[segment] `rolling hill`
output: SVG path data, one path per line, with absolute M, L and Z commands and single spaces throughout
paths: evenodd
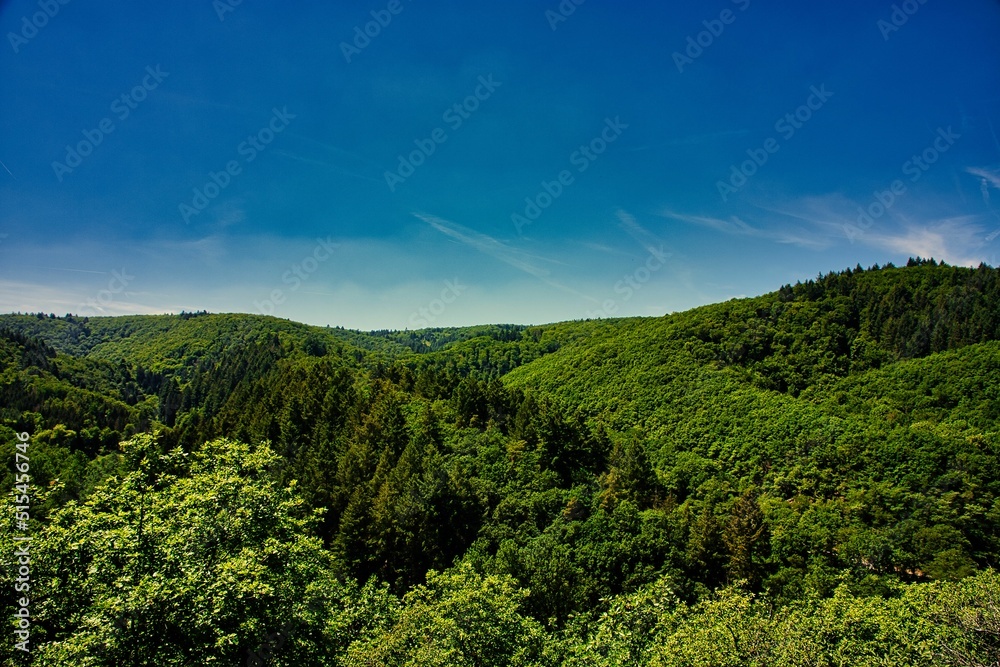
M 998 655 L 996 564 L 1000 538 L 1000 272 L 912 260 L 907 267 L 857 267 L 764 294 L 659 317 L 370 333 L 304 325 L 263 316 L 196 314 L 102 318 L 0 315 L 0 420 L 5 486 L 14 486 L 15 432 L 31 433 L 33 525 L 39 535 L 41 599 L 69 586 L 66 602 L 46 602 L 36 621 L 48 663 L 134 664 L 170 653 L 175 664 L 234 660 L 258 649 L 283 612 L 311 631 L 284 634 L 289 650 L 269 652 L 272 664 L 412 664 L 422 637 L 458 664 L 486 664 L 460 638 L 493 643 L 498 664 L 834 664 L 850 655 L 850 664 L 982 664 Z M 254 604 L 241 606 L 224 586 L 205 599 L 178 555 L 190 551 L 199 568 L 232 581 Z M 191 621 L 169 600 L 228 609 L 217 621 Z M 692 645 L 726 653 L 707 662 L 681 659 Z M 83 539 L 94 543 L 83 560 L 66 561 L 66 549 Z M 277 571 L 297 572 L 295 582 L 276 584 Z M 117 575 L 97 575 L 89 563 L 102 563 Z M 191 526 L 176 523 L 178 511 L 191 516 Z M 108 623 L 133 643 L 111 638 Z M 197 497 L 220 509 L 206 514 Z

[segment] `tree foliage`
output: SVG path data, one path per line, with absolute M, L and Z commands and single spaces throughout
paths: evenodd
M 17 432 L 31 435 L 33 626 L 36 664 L 303 664 L 738 665 L 997 664 L 1000 517 L 1000 283 L 994 268 L 964 269 L 915 258 L 907 267 L 835 272 L 764 295 L 656 318 L 570 322 L 539 327 L 498 326 L 364 333 L 252 316 L 206 314 L 111 318 L 0 315 L 0 478 L 12 489 Z M 15 605 L 7 562 L 0 579 L 5 616 Z M 0 660 L 26 662 L 5 645 Z

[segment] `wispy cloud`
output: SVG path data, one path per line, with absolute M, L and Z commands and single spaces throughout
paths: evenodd
M 46 270 L 59 271 L 69 272 L 84 273 L 102 275 L 106 275 L 109 273 L 105 271 L 101 271 L 78 269 L 58 267 L 39 267 Z
M 618 249 L 606 244 L 587 241 L 579 242 L 579 246 L 604 254 L 616 256 L 626 256 L 631 257 L 633 253 Z
M 907 221 L 901 230 L 890 232 L 865 234 L 860 240 L 867 245 L 887 250 L 901 255 L 941 259 L 953 265 L 977 266 L 984 258 L 970 251 L 980 246 L 983 229 L 976 216 L 957 216 L 938 220 Z
M 333 166 L 328 162 L 312 158 L 306 157 L 281 149 L 276 149 L 273 154 L 307 164 L 325 168 L 330 168 Z
M 324 159 L 313 157 L 306 157 L 299 154 L 283 150 L 277 153 L 287 158 L 331 169 L 339 173 L 365 180 L 382 183 L 382 169 L 378 165 L 364 157 L 342 148 L 298 133 L 290 133 L 289 136 L 323 150 L 330 158 Z
M 558 262 L 531 254 L 502 242 L 495 238 L 433 215 L 415 212 L 414 216 L 425 222 L 438 231 L 476 250 L 492 257 L 536 278 L 549 285 L 568 292 L 591 302 L 597 302 L 597 300 L 551 278 L 551 270 L 538 265 L 538 260 L 549 263 L 558 263 Z
M 724 234 L 757 238 L 781 244 L 789 244 L 819 250 L 827 248 L 832 244 L 830 238 L 826 235 L 812 231 L 797 229 L 771 229 L 753 226 L 737 216 L 731 216 L 727 219 L 708 216 L 700 216 L 684 214 L 669 210 L 662 210 L 659 215 L 686 223 L 705 227 Z M 806 218 L 800 214 L 782 213 L 791 217 L 807 220 L 816 227 L 827 226 L 815 218 Z
M 991 166 L 989 167 L 966 167 L 965 172 L 974 176 L 980 179 L 980 190 L 983 201 L 991 214 L 1000 221 L 1000 212 L 995 209 L 991 200 L 991 189 L 996 189 L 1000 190 L 1000 168 Z M 1000 228 L 997 228 L 985 237 L 985 242 L 993 242 L 1000 234 Z M 991 133 L 996 143 L 997 139 L 991 123 L 990 125 Z M 1000 143 L 997 143 L 998 149 L 1000 149 Z
M 233 200 L 225 203 L 215 208 L 216 224 L 223 229 L 246 222 L 246 212 L 243 206 L 243 200 Z
M 1000 190 L 1000 169 L 992 168 L 968 167 L 965 171 L 970 174 L 980 178 L 980 189 L 983 200 L 994 216 L 1000 218 L 1000 213 L 993 209 L 991 201 L 991 196 L 990 192 L 991 188 Z M 990 241 L 998 235 L 995 233 L 986 239 Z
M 123 296 L 135 297 L 134 293 L 124 292 L 119 296 L 102 304 L 103 312 L 91 312 L 90 307 L 86 305 L 87 300 L 96 298 L 97 290 L 91 291 L 81 285 L 76 285 L 70 288 L 36 284 L 17 281 L 0 280 L 0 301 L 8 312 L 34 312 L 40 310 L 56 313 L 61 315 L 67 313 L 82 314 L 83 310 L 90 314 L 116 315 L 133 314 L 149 314 L 170 312 L 164 308 L 151 307 L 141 303 L 123 300 Z
M 997 189 L 1000 189 L 1000 170 L 975 167 L 966 167 L 966 172 L 983 179 L 984 184 Z
M 640 225 L 637 221 L 635 217 L 621 209 L 617 211 L 617 216 L 620 221 L 620 227 L 635 240 L 649 253 L 655 256 L 668 256 L 672 254 L 664 251 L 663 245 L 658 238 Z
M 918 201 L 905 200 L 896 204 L 870 226 L 851 236 L 845 230 L 858 228 L 858 203 L 838 193 L 801 198 L 760 209 L 771 213 L 800 220 L 815 231 L 817 241 L 829 245 L 835 242 L 852 240 L 865 246 L 908 256 L 934 257 L 956 265 L 978 266 L 983 245 L 984 220 L 982 215 L 955 215 L 952 201 L 935 198 L 922 198 Z
M 830 247 L 840 240 L 845 238 L 845 225 L 857 225 L 858 203 L 839 193 L 830 193 L 823 195 L 806 196 L 767 205 L 758 205 L 758 209 L 774 216 L 780 216 L 775 221 L 782 222 L 786 219 L 796 221 L 801 227 L 803 223 L 807 229 L 799 232 L 799 236 L 804 236 L 809 240 L 802 245 L 819 249 Z

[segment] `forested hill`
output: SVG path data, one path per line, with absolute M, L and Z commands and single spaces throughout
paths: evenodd
M 367 333 L 247 315 L 184 314 L 106 318 L 34 314 L 0 316 L 0 425 L 4 489 L 14 486 L 15 432 L 30 433 L 36 664 L 144 664 L 407 665 L 996 664 L 1000 656 L 1000 583 L 993 571 L 1000 547 L 1000 271 L 911 260 L 908 267 L 855 268 L 767 293 L 661 317 Z M 13 614 L 13 569 L 0 573 L 6 615 Z M 3 664 L 29 664 L 2 646 Z

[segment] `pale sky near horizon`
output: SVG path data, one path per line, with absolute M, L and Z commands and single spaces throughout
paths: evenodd
M 807 3 L 724 0 L 686 4 L 565 0 L 453 3 L 401 0 L 310 5 L 201 0 L 157 4 L 14 0 L 0 3 L 0 312 L 37 311 L 91 315 L 191 311 L 270 313 L 303 322 L 369 329 L 467 325 L 486 322 L 540 323 L 598 316 L 655 315 L 770 290 L 832 270 L 930 255 L 960 265 L 997 264 L 1000 242 L 1000 6 L 997 0 Z

